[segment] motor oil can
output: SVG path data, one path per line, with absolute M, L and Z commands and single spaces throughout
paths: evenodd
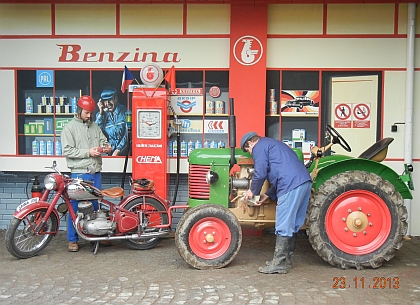
M 54 145 L 52 140 L 48 140 L 46 144 L 46 155 L 51 156 L 53 155 L 54 151 Z
M 39 155 L 46 155 L 47 144 L 46 141 L 42 140 L 40 140 L 39 143 Z
M 26 99 L 26 108 L 25 112 L 28 113 L 33 113 L 33 100 L 29 95 Z
M 39 155 L 40 153 L 40 145 L 39 141 L 35 139 L 32 143 L 32 154 L 35 155 Z

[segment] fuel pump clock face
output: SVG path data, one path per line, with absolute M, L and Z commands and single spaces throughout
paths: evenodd
M 138 110 L 138 120 L 137 137 L 147 139 L 159 139 L 162 137 L 161 110 Z

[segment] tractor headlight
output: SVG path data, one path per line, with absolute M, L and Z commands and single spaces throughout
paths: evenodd
M 219 177 L 217 173 L 213 171 L 210 171 L 206 173 L 206 181 L 208 184 L 212 184 L 218 181 Z
M 57 183 L 55 178 L 54 175 L 49 174 L 49 175 L 46 176 L 44 180 L 44 185 L 46 189 L 51 190 L 55 190 L 57 186 Z

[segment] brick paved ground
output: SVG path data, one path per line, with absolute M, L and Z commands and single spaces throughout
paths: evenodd
M 9 254 L 5 246 L 3 229 L 0 233 L 0 304 L 179 304 L 411 304 L 420 305 L 420 238 L 416 237 L 406 242 L 393 259 L 378 269 L 354 270 L 343 270 L 332 267 L 323 261 L 315 254 L 306 238 L 299 238 L 293 261 L 294 266 L 290 273 L 283 275 L 265 275 L 257 272 L 259 266 L 272 257 L 274 248 L 275 237 L 271 235 L 259 237 L 245 237 L 240 252 L 231 264 L 222 269 L 212 270 L 196 270 L 189 267 L 178 254 L 173 238 L 167 238 L 154 249 L 143 251 L 128 250 L 121 242 L 114 242 L 112 247 L 101 247 L 96 257 L 92 254 L 90 243 L 82 242 L 78 253 L 68 253 L 65 232 L 61 232 L 39 256 L 23 260 L 16 259 Z M 373 289 L 375 278 L 391 278 L 391 288 Z M 346 279 L 347 289 L 334 289 L 333 284 L 341 285 L 340 278 Z M 399 288 L 394 288 L 394 278 L 399 278 Z M 355 278 L 360 288 L 355 288 Z M 360 287 L 363 280 L 365 288 Z

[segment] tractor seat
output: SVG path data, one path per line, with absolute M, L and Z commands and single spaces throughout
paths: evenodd
M 386 157 L 389 144 L 395 139 L 393 138 L 385 138 L 375 143 L 361 154 L 358 158 L 368 159 L 373 161 L 382 162 L 385 158 Z

